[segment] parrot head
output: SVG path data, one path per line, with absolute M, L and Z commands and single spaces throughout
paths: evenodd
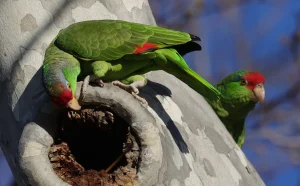
M 51 71 L 50 73 L 43 73 L 45 86 L 47 91 L 50 95 L 51 99 L 57 106 L 62 107 L 69 108 L 74 110 L 78 110 L 82 109 L 78 102 L 74 95 L 76 91 L 76 77 L 72 78 L 72 74 L 71 76 L 63 73 L 60 74 L 62 75 L 55 76 L 51 75 Z
M 251 71 L 238 71 L 236 72 L 231 74 L 224 79 L 223 79 L 221 83 L 217 85 L 218 89 L 221 91 L 224 96 L 228 98 L 231 102 L 239 104 L 239 103 L 243 104 L 252 103 L 257 103 L 257 102 L 261 103 L 264 101 L 265 95 L 264 85 L 265 79 L 263 75 L 257 72 Z

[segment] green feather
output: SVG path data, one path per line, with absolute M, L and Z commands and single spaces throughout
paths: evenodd
M 46 51 L 43 67 L 44 81 L 47 89 L 53 97 L 58 95 L 57 90 L 52 88 L 55 83 L 67 81 L 71 84 L 73 94 L 75 94 L 76 88 L 76 83 L 78 75 L 82 76 L 91 75 L 95 78 L 99 78 L 105 81 L 121 80 L 123 82 L 131 82 L 137 79 L 143 79 L 141 75 L 153 70 L 163 70 L 177 77 L 205 98 L 215 111 L 235 140 L 240 146 L 244 143 L 245 127 L 244 123 L 246 115 L 254 108 L 255 103 L 250 101 L 251 94 L 246 88 L 240 85 L 239 78 L 248 71 L 240 71 L 232 74 L 225 78 L 215 87 L 191 69 L 180 54 L 180 50 L 185 49 L 184 53 L 200 49 L 199 44 L 188 45 L 192 40 L 191 36 L 187 33 L 154 26 L 133 23 L 117 20 L 98 20 L 96 21 L 87 21 L 73 24 L 66 28 L 60 31 L 58 35 L 50 45 Z M 138 54 L 134 54 L 137 46 L 141 46 L 146 43 L 157 44 L 157 49 Z
M 172 74 L 184 82 L 193 89 L 197 92 L 202 95 L 213 103 L 219 103 L 221 93 L 212 85 L 199 75 L 191 69 L 188 66 L 185 61 L 179 53 L 174 49 L 162 49 L 154 51 L 159 54 L 160 54 L 166 58 L 164 59 L 173 63 L 169 63 L 165 62 L 167 65 L 162 67 L 168 73 Z
M 57 83 L 62 83 L 64 86 L 66 83 L 61 82 L 63 78 L 71 84 L 73 95 L 76 91 L 76 87 L 77 77 L 80 73 L 80 65 L 77 59 L 75 58 L 71 55 L 62 51 L 55 46 L 53 42 L 52 42 L 47 49 L 45 55 L 43 66 L 43 79 L 44 83 L 51 95 L 58 96 L 60 92 L 56 89 L 52 87 Z
M 103 61 L 109 61 L 119 59 L 128 54 L 133 54 L 137 46 L 141 46 L 147 42 L 158 45 L 161 48 L 182 44 L 191 41 L 190 35 L 186 33 L 159 27 L 128 22 L 117 20 L 99 20 L 95 21 L 87 21 L 74 24 L 60 31 L 55 43 L 60 49 L 79 58 Z
M 242 70 L 231 74 L 222 80 L 216 87 L 222 94 L 221 99 L 221 103 L 224 109 L 228 111 L 229 115 L 225 117 L 219 117 L 231 134 L 234 139 L 238 144 L 241 147 L 244 142 L 245 132 L 245 121 L 246 117 L 250 111 L 254 109 L 256 103 L 250 100 L 252 95 L 252 91 L 245 86 L 241 86 L 241 77 L 249 71 Z

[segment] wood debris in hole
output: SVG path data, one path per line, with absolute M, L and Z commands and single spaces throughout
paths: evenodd
M 130 129 L 129 129 L 123 142 L 123 150 L 124 154 L 123 158 L 124 164 L 115 168 L 113 171 L 103 175 L 103 170 L 85 169 L 80 163 L 76 161 L 76 156 L 73 155 L 68 142 L 61 139 L 51 147 L 49 154 L 49 158 L 53 168 L 57 175 L 63 180 L 69 184 L 75 186 L 99 186 L 119 186 L 124 185 L 129 186 L 133 185 L 136 178 L 136 176 L 140 153 L 140 149 L 137 142 Z M 81 111 L 71 112 L 67 114 L 68 119 L 71 120 L 74 127 L 86 125 L 86 127 L 92 127 L 92 126 L 103 129 L 103 132 L 113 130 L 118 124 L 119 120 L 114 118 L 113 113 L 106 111 L 102 111 L 98 109 L 82 109 Z M 60 130 L 66 135 L 67 126 L 61 125 Z M 103 168 L 101 169 L 106 169 L 107 167 Z
M 84 123 L 84 125 L 89 125 L 96 126 L 102 129 L 103 130 L 110 130 L 111 128 L 111 124 L 114 123 L 114 115 L 109 111 L 102 112 L 102 111 L 95 109 L 82 109 L 84 110 L 76 111 L 69 111 L 68 114 L 69 119 L 77 122 L 78 123 Z

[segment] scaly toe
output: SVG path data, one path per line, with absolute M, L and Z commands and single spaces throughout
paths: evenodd
M 112 81 L 112 84 L 115 86 L 117 86 L 121 88 L 120 86 L 122 85 L 120 81 Z
M 119 81 L 113 81 L 112 84 L 119 87 L 120 88 L 130 93 L 135 93 L 136 89 L 135 91 L 136 88 L 133 86 L 124 84 Z
M 130 88 L 129 92 L 132 93 L 139 94 L 139 92 L 138 88 L 134 87 L 136 86 L 130 85 L 130 86 L 129 90 Z
M 148 105 L 148 102 L 143 98 L 133 93 L 133 95 L 132 93 L 133 97 L 143 104 Z
M 98 81 L 98 85 L 101 87 L 104 87 L 104 83 L 100 78 Z

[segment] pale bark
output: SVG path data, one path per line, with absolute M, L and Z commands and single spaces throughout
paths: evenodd
M 45 50 L 47 46 L 55 36 L 59 30 L 75 22 L 94 19 L 119 19 L 142 23 L 156 25 L 147 0 L 79 0 L 75 1 L 57 0 L 26 0 L 11 1 L 5 0 L 0 2 L 0 82 L 0 93 L 1 99 L 0 112 L 0 144 L 11 168 L 16 180 L 19 185 L 67 185 L 53 172 L 47 156 L 49 148 L 53 141 L 57 111 L 49 101 L 42 84 L 41 75 L 41 67 Z M 103 89 L 89 87 L 88 94 L 82 103 L 105 103 L 119 105 L 116 110 L 137 132 L 141 142 L 143 155 L 136 185 L 201 185 L 205 186 L 264 185 L 262 180 L 242 152 L 235 143 L 211 108 L 202 97 L 179 80 L 163 72 L 152 72 L 146 75 L 150 81 L 140 94 L 149 102 L 149 107 L 143 106 L 127 93 L 115 87 L 108 87 Z

